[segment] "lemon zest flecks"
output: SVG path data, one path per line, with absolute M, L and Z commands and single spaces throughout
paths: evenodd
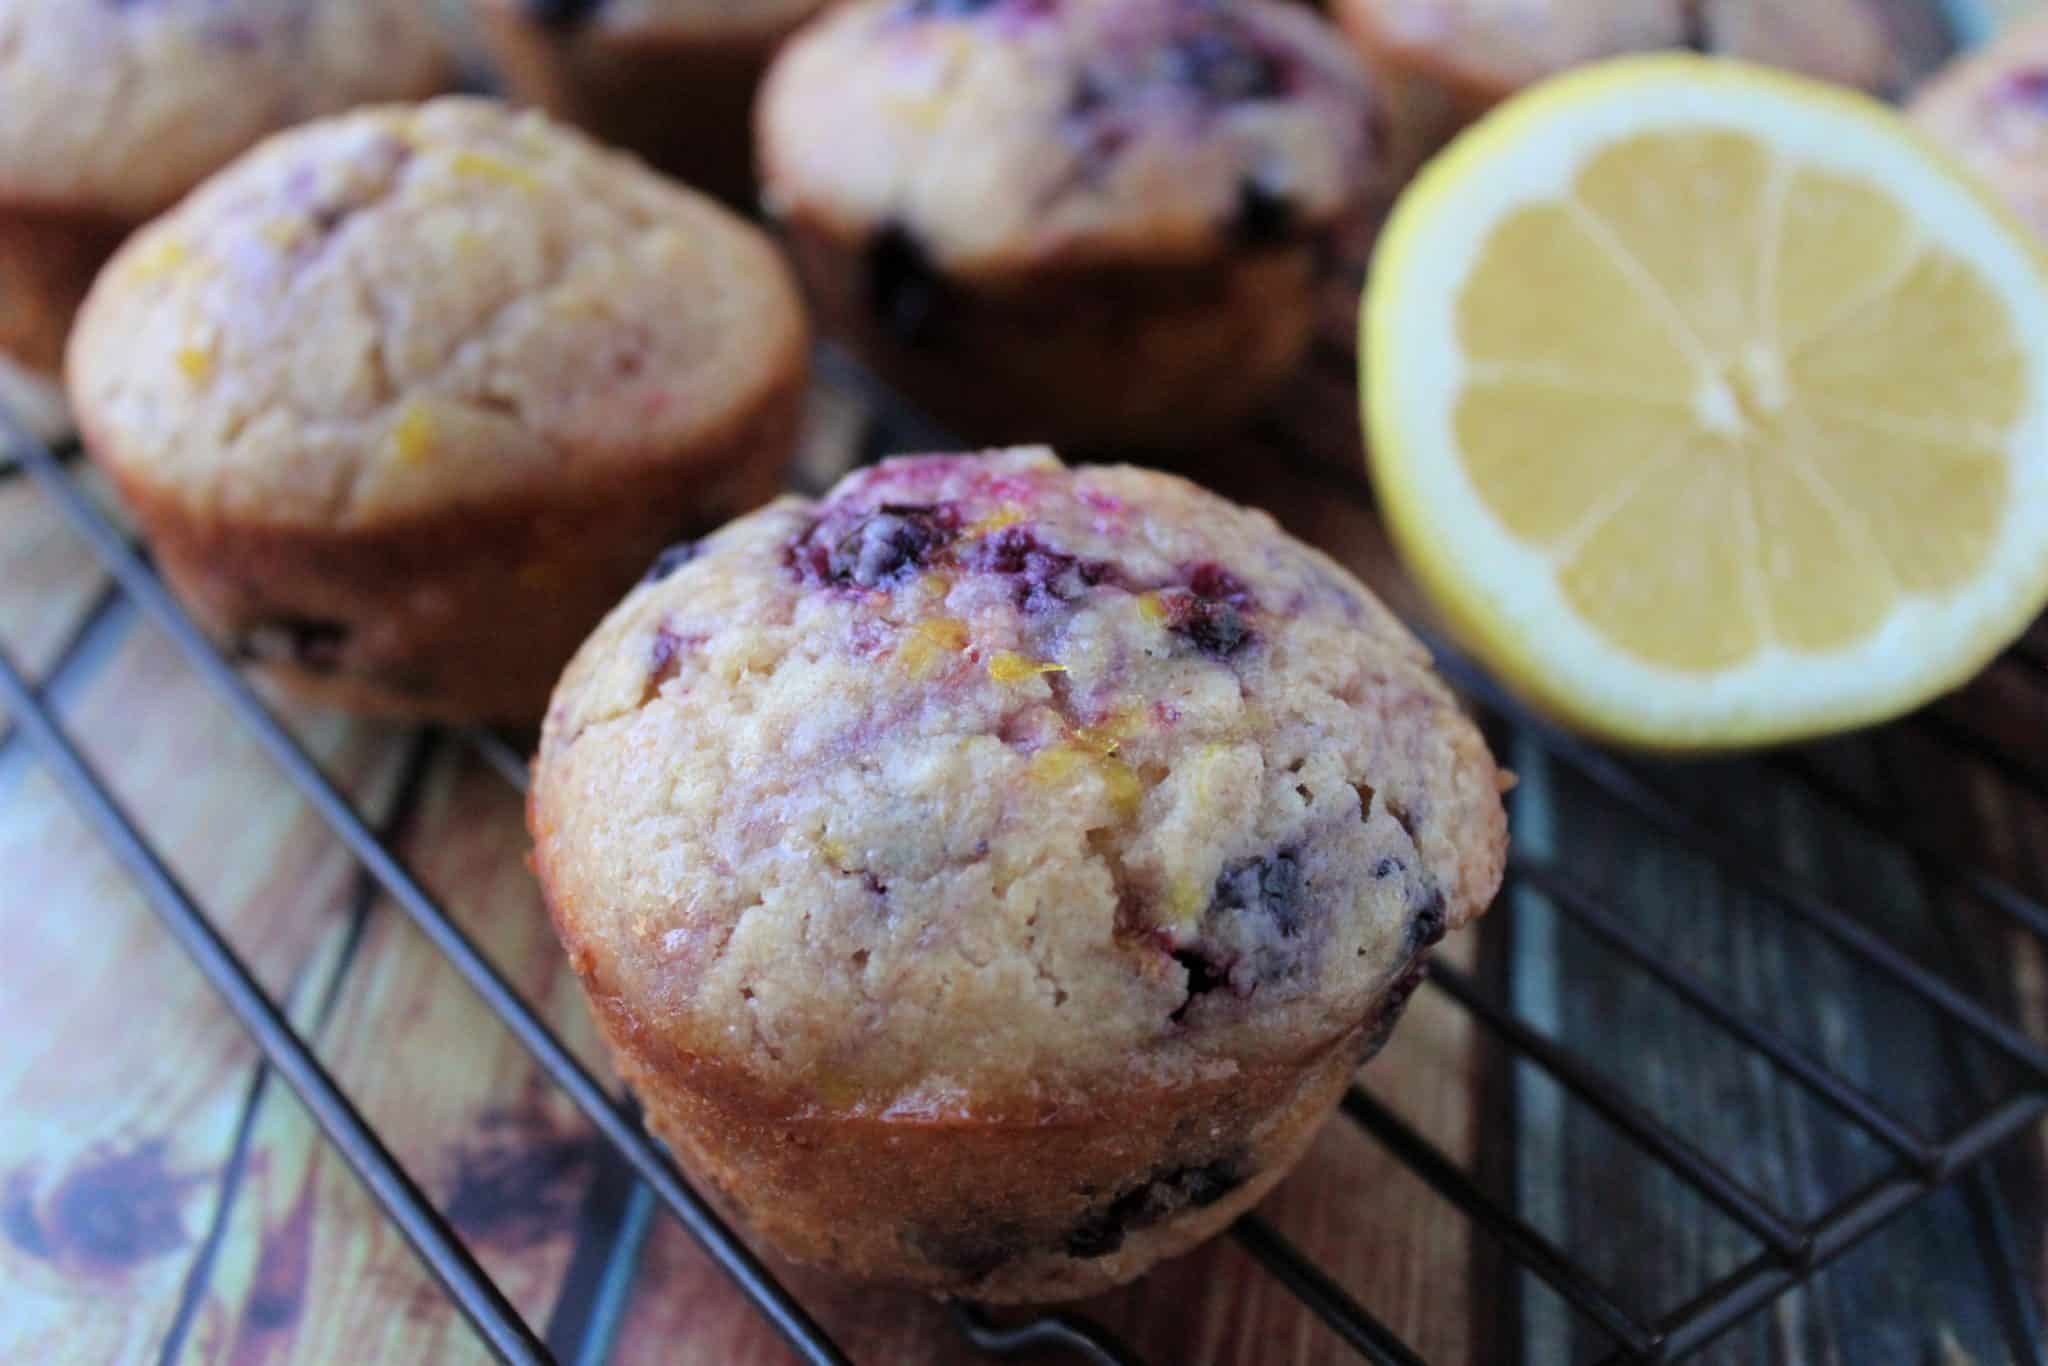
M 964 533 L 964 537 L 970 539 L 991 534 L 1027 520 L 1025 511 L 1015 503 L 1005 502 L 994 511 L 969 526 Z
M 1155 591 L 1142 594 L 1137 601 L 1137 609 L 1142 619 L 1154 625 L 1165 625 L 1168 619 L 1168 614 L 1160 594 Z
M 990 656 L 987 667 L 990 677 L 1000 683 L 1014 683 L 1043 674 L 1066 672 L 1066 666 L 1056 663 L 1035 661 L 1026 656 L 1010 651 L 1002 651 Z
M 175 362 L 181 372 L 195 386 L 205 386 L 210 380 L 214 371 L 214 355 L 211 347 L 199 345 L 186 345 L 178 348 L 175 354 Z
M 422 463 L 432 456 L 435 443 L 435 424 L 432 415 L 424 405 L 416 401 L 407 404 L 393 429 L 392 440 L 397 457 L 403 463 L 409 465 Z
M 1191 924 L 1198 919 L 1205 908 L 1208 900 L 1201 885 L 1192 877 L 1182 872 L 1172 878 L 1169 888 L 1167 902 L 1167 915 L 1173 923 L 1185 925 Z
M 538 189 L 539 181 L 531 172 L 503 159 L 470 150 L 459 150 L 450 157 L 450 167 L 457 174 L 489 179 L 524 190 Z
M 897 653 L 898 660 L 913 677 L 924 678 L 945 663 L 948 657 L 965 649 L 970 642 L 970 634 L 964 622 L 950 618 L 936 618 L 919 623 L 908 632 Z
M 165 237 L 132 259 L 128 270 L 130 278 L 136 282 L 147 282 L 165 277 L 180 269 L 191 260 L 191 250 L 183 240 L 173 237 Z
M 1141 729 L 1145 712 L 1144 708 L 1133 705 L 1123 707 L 1109 713 L 1093 725 L 1073 728 L 1068 732 L 1069 740 L 1075 745 L 1106 756 L 1117 754 L 1123 741 Z
M 1050 787 L 1065 787 L 1084 777 L 1092 777 L 1100 784 L 1116 818 L 1125 822 L 1135 815 L 1143 797 L 1143 785 L 1135 771 L 1121 760 L 1063 743 L 1043 748 L 1032 757 L 1027 772 L 1032 781 Z

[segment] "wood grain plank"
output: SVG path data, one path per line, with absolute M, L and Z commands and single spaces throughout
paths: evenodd
M 0 1281 L 9 1286 L 0 1320 L 0 1360 L 46 1362 L 144 1360 L 164 1333 L 214 1206 L 253 1066 L 253 1046 L 154 920 L 103 849 L 18 745 L 0 760 L 0 934 L 10 947 L 0 964 L 0 1118 Z M 273 991 L 285 986 L 343 898 L 348 866 L 319 820 L 275 790 L 267 762 L 152 632 L 136 628 L 105 652 L 94 675 L 64 687 L 75 734 L 179 874 Z M 390 786 L 388 738 L 324 717 L 303 717 L 303 734 L 340 781 L 376 803 Z
M 596 1170 L 597 1141 L 587 1125 L 448 964 L 392 907 L 379 901 L 370 909 L 353 952 L 331 951 L 294 1002 L 302 1023 L 365 1116 L 453 1224 L 503 1291 L 534 1325 L 544 1324 L 574 1246 L 578 1212 Z M 289 1096 L 272 1087 L 263 1095 L 252 1132 L 243 1197 L 230 1213 L 219 1265 L 196 1315 L 186 1360 L 228 1363 L 310 1360 L 462 1361 L 484 1357 L 480 1344 Z M 396 842 L 420 877 L 580 1055 L 601 1066 L 583 1003 L 523 865 L 525 841 L 517 793 L 465 752 L 449 750 L 434 764 L 419 806 Z M 332 994 L 331 1015 L 315 1004 Z
M 32 676 L 40 674 L 94 600 L 105 590 L 107 581 L 85 547 L 58 520 L 44 495 L 25 478 L 0 479 L 0 586 L 0 642 Z

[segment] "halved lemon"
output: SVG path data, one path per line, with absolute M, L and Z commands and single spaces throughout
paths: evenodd
M 1504 105 L 1439 157 L 1398 204 L 1375 255 L 1362 323 L 1371 472 L 1398 549 L 1463 641 L 1519 691 L 1566 723 L 1621 742 L 1681 751 L 1759 744 L 1843 729 L 1896 715 L 1965 680 L 2030 623 L 2048 597 L 2048 261 L 2016 221 L 1882 105 L 1854 94 L 1745 65 L 1676 55 L 1620 60 L 1558 79 Z

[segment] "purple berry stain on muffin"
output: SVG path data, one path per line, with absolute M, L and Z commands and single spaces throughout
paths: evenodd
M 830 510 L 790 550 L 791 565 L 809 581 L 836 587 L 875 590 L 892 588 L 934 565 L 959 532 L 958 508 L 935 505 L 885 504 L 846 520 Z
M 1232 659 L 1256 640 L 1251 615 L 1258 609 L 1254 593 L 1240 578 L 1217 565 L 1205 563 L 1190 568 L 1186 586 L 1170 586 L 1148 596 L 1143 606 L 1144 613 L 1187 641 L 1205 655 L 1220 662 Z
M 1242 1156 L 1233 1155 L 1203 1164 L 1165 1170 L 1090 1212 L 1063 1237 L 1063 1250 L 1070 1256 L 1083 1259 L 1104 1256 L 1120 1249 L 1129 1233 L 1158 1223 L 1181 1210 L 1211 1206 L 1242 1185 L 1248 1176 Z
M 1116 578 L 1115 566 L 1103 561 L 1086 561 L 1045 544 L 1028 526 L 1014 525 L 998 530 L 978 542 L 966 566 L 973 570 L 1005 576 L 1014 580 L 1013 597 L 1018 608 L 1040 614 L 1070 605 L 1082 599 L 1089 590 Z
M 1208 102 L 1220 105 L 1283 98 L 1291 88 L 1287 60 L 1258 43 L 1244 28 L 1226 18 L 1212 6 L 1204 5 L 1194 11 L 1198 17 L 1195 27 L 1159 52 L 1155 68 L 1164 79 Z
M 2048 68 L 2035 67 L 2011 72 L 1993 87 L 1988 98 L 1988 118 L 1995 122 L 2000 136 L 2014 146 L 2025 146 L 2048 137 Z
M 1228 865 L 1218 877 L 1211 912 L 1259 912 L 1269 917 L 1280 935 L 1291 939 L 1302 931 L 1305 911 L 1303 879 L 1297 850 L 1283 848 L 1270 855 L 1243 860 Z

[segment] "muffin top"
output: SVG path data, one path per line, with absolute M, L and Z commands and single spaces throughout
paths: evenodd
M 1334 8 L 1347 26 L 1375 52 L 1432 69 L 1436 75 L 1473 88 L 1473 92 L 1492 99 L 1580 63 L 1624 53 L 1683 45 L 1688 37 L 1687 13 L 1693 0 L 1334 0 Z
M 757 116 L 766 198 L 772 210 L 811 219 L 850 237 L 892 228 L 912 235 L 935 262 L 958 274 L 1059 260 L 1197 258 L 1239 241 L 1281 238 L 1326 224 L 1346 211 L 1371 181 L 1373 109 L 1364 75 L 1338 34 L 1306 7 L 1274 0 L 860 0 L 831 11 L 791 41 L 770 73 Z
M 783 30 L 822 7 L 826 0 L 480 0 L 498 8 L 523 12 L 537 23 L 565 34 L 590 34 L 598 37 L 668 35 L 680 37 L 743 35 Z
M 1462 87 L 1469 98 L 1496 99 L 1565 69 L 1620 54 L 1684 46 L 1762 62 L 1853 85 L 1878 88 L 1896 76 L 1890 41 L 1869 0 L 1334 0 L 1340 19 L 1373 51 L 1393 61 L 1414 64 Z
M 519 495 L 616 466 L 677 458 L 718 436 L 803 367 L 807 333 L 795 287 L 772 243 L 725 209 L 539 115 L 468 97 L 363 111 L 277 135 L 129 241 L 94 287 L 72 338 L 68 367 L 73 403 L 96 453 L 190 508 L 280 523 L 359 526 L 483 497 Z
M 653 1053 L 728 1068 L 790 1112 L 1033 1117 L 1133 1087 L 1229 1076 L 1239 1065 L 1301 1058 L 1355 1030 L 1426 945 L 1483 910 L 1501 878 L 1505 829 L 1495 765 L 1410 634 L 1341 567 L 1250 512 L 1167 475 L 1131 468 L 1067 469 L 1043 448 L 894 460 L 848 478 L 822 502 L 786 498 L 666 557 L 588 641 L 559 684 L 542 737 L 529 816 L 551 909 L 594 998 Z
M 270 131 L 365 102 L 427 96 L 446 82 L 450 61 L 436 31 L 430 5 L 413 0 L 0 0 L 0 203 L 90 212 L 138 222 L 162 209 Z
M 2048 240 L 2048 17 L 2017 27 L 1987 49 L 1952 66 L 1917 93 L 1910 107 L 1911 118 L 1984 178 L 2036 233 Z

